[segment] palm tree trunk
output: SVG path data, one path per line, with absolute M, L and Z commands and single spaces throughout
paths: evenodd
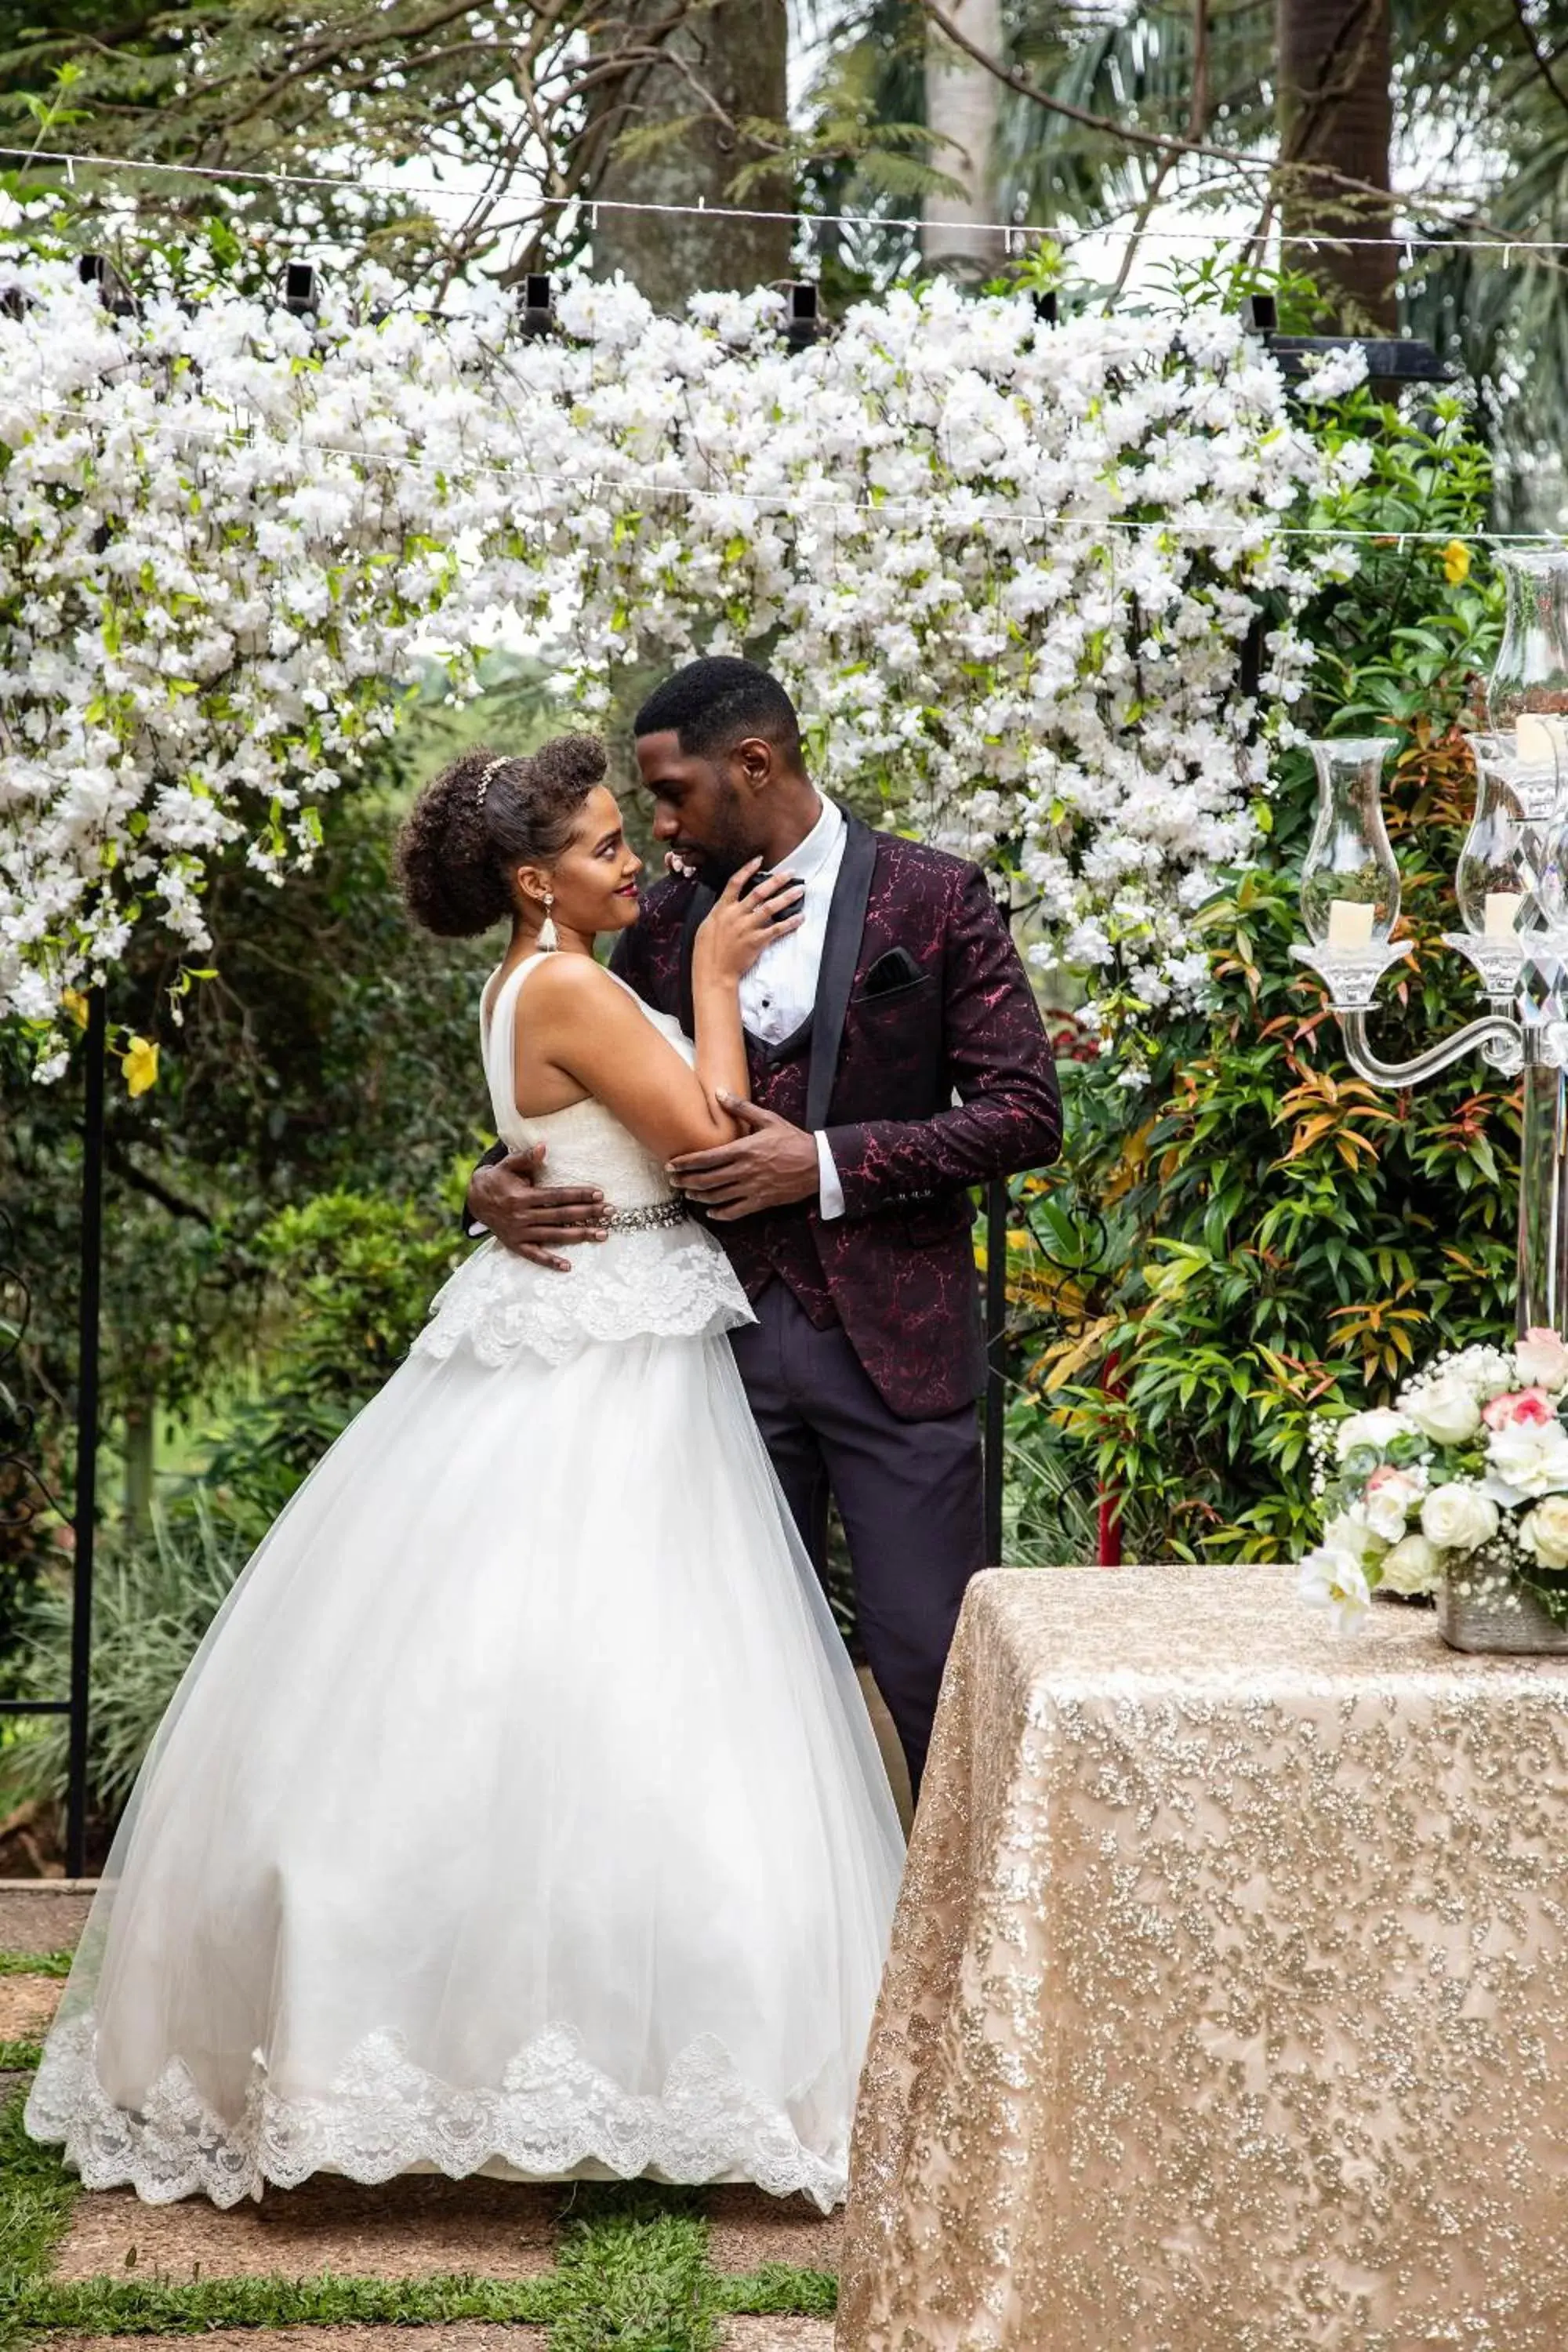
M 969 271 L 987 275 L 1003 256 L 1003 238 L 989 225 L 998 220 L 994 158 L 1001 91 L 996 77 L 953 47 L 935 26 L 928 27 L 925 71 L 926 121 L 934 138 L 930 159 L 934 168 L 963 183 L 963 194 L 932 192 L 924 198 L 921 245 L 926 262 L 956 264 Z M 991 58 L 1001 58 L 1005 48 L 1001 0 L 949 0 L 952 21 Z
M 646 205 L 732 205 L 735 174 L 767 153 L 765 139 L 740 129 L 743 121 L 783 126 L 787 117 L 787 0 L 694 0 L 672 30 L 663 30 L 679 12 L 668 0 L 624 0 L 605 13 L 595 35 L 595 53 L 607 58 L 645 48 L 649 52 L 626 73 L 609 79 L 596 130 L 611 143 L 608 159 L 593 192 L 601 200 Z M 715 220 L 678 214 L 620 213 L 601 209 L 591 238 L 596 275 L 623 271 L 661 312 L 679 311 L 692 293 L 703 289 L 745 290 L 788 276 L 793 233 L 788 222 Z M 752 184 L 739 201 L 750 209 L 788 211 L 793 200 L 790 176 L 784 169 Z
M 1276 0 L 1280 211 L 1284 232 L 1315 241 L 1285 249 L 1289 264 L 1312 270 L 1335 307 L 1338 322 L 1348 331 L 1394 332 L 1398 322 L 1394 248 L 1342 240 L 1387 237 L 1391 230 L 1390 151 L 1393 124 L 1390 0 Z

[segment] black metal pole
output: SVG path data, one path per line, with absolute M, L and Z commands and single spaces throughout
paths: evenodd
M 78 1415 L 67 1839 L 67 1870 L 78 1878 L 85 1872 L 92 1594 L 98 1454 L 107 1004 L 103 987 L 90 990 L 86 1034 L 78 1378 Z
M 986 1190 L 986 1236 L 985 1324 L 987 1375 L 984 1401 L 984 1526 L 986 1559 L 990 1564 L 1000 1564 L 1003 1546 L 1004 1444 L 1005 1389 L 1006 1271 L 1008 1190 L 1005 1180 L 994 1179 Z

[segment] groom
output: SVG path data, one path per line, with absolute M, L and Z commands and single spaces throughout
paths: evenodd
M 651 695 L 636 717 L 637 759 L 672 867 L 617 944 L 612 967 L 651 1005 L 692 1027 L 690 972 L 693 935 L 728 877 L 755 856 L 804 883 L 803 925 L 764 951 L 741 987 L 753 1103 L 735 1108 L 745 1131 L 735 1142 L 674 1161 L 671 1176 L 723 1242 L 759 1319 L 731 1338 L 750 1402 L 807 1549 L 824 1570 L 829 1496 L 837 1501 L 848 1545 L 859 1628 L 868 1664 L 900 1734 L 917 1791 L 948 1649 L 967 1580 L 984 1562 L 982 1463 L 975 1401 L 985 1378 L 968 1187 L 1058 1157 L 1061 1114 L 1052 1054 L 1008 929 L 978 868 L 859 822 L 817 794 L 805 770 L 796 712 L 778 681 L 749 661 L 712 657 L 687 665 Z M 595 1195 L 536 1182 L 537 1158 L 496 1148 L 473 1176 L 468 1214 L 510 1249 L 569 1274 L 558 1248 L 592 1238 L 605 1210 Z

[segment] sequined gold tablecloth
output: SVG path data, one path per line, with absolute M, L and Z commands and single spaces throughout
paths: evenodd
M 1468 1659 L 1443 1647 L 1429 1612 L 1378 1604 L 1362 1635 L 1343 1637 L 1295 1601 L 1293 1571 L 1254 1569 L 993 1571 L 972 1585 L 955 1642 L 862 2090 L 841 2284 L 839 2352 L 1565 2352 L 1568 2342 L 1568 1661 Z

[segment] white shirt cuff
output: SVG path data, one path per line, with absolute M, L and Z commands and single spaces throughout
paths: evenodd
M 819 1176 L 819 1213 L 826 1222 L 841 1218 L 847 1211 L 841 1185 L 826 1131 L 818 1130 L 816 1135 Z

